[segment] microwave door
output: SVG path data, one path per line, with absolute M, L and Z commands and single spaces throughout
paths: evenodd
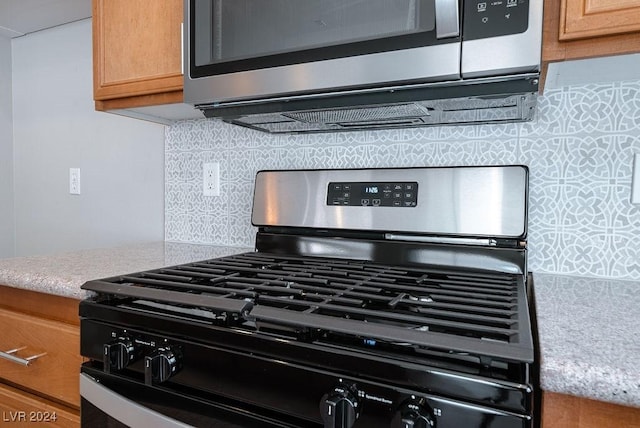
M 185 82 L 185 100 L 195 104 L 207 102 L 223 102 L 279 96 L 283 94 L 300 94 L 410 83 L 460 79 L 460 38 L 458 1 L 452 0 L 187 0 L 187 29 L 189 75 Z
M 473 78 L 520 73 L 538 73 L 540 68 L 542 37 L 543 0 L 507 0 L 495 6 L 493 2 L 465 3 L 465 18 L 463 34 L 461 71 L 463 78 Z M 491 51 L 493 55 L 485 55 Z

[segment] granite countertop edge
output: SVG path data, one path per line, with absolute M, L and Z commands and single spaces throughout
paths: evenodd
M 640 353 L 640 326 L 633 314 L 637 314 L 640 306 L 640 281 L 633 281 L 540 273 L 533 272 L 541 358 L 540 381 L 543 390 L 640 408 L 640 369 L 633 361 Z M 152 242 L 108 249 L 94 249 L 52 255 L 0 259 L 0 284 L 35 291 L 81 300 L 91 293 L 80 288 L 86 281 L 252 251 L 252 247 L 207 245 L 173 242 Z
M 640 368 L 637 363 L 640 352 L 640 325 L 637 321 L 640 307 L 640 281 L 563 275 L 533 272 L 539 338 L 541 387 L 545 391 L 567 394 L 607 402 L 640 408 Z

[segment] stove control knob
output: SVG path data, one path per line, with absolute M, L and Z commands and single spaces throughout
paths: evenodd
M 124 369 L 131 363 L 137 360 L 140 356 L 140 349 L 130 337 L 122 336 L 110 342 L 103 345 L 103 368 L 105 373 L 110 373 L 113 371 L 119 371 Z
M 174 347 L 162 347 L 157 349 L 151 354 L 145 357 L 145 368 L 144 366 L 145 382 L 148 385 L 162 383 L 168 380 L 180 370 L 182 364 L 179 350 Z
M 403 403 L 395 415 L 391 425 L 392 428 L 435 428 L 435 420 L 423 400 L 409 400 Z
M 351 428 L 359 417 L 360 413 L 360 404 L 357 395 L 357 391 L 354 385 L 341 384 L 337 386 L 329 393 L 323 396 L 320 403 L 320 409 L 322 420 L 323 418 L 325 428 Z

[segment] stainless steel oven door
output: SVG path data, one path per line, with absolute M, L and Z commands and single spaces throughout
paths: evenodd
M 298 426 L 253 413 L 249 410 L 196 398 L 182 393 L 165 391 L 161 388 L 149 387 L 139 382 L 115 375 L 108 375 L 83 366 L 80 376 L 81 410 L 81 422 L 83 427 L 98 428 L 175 428 L 198 427 L 235 428 L 290 428 Z
M 80 389 L 82 400 L 82 418 L 83 426 L 88 426 L 84 423 L 91 419 L 91 424 L 102 421 L 111 426 L 145 427 L 168 428 L 185 428 L 191 426 L 152 410 L 129 399 L 104 386 L 95 379 L 86 374 L 80 374 Z

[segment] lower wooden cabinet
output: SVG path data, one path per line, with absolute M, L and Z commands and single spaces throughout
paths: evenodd
M 78 410 L 62 407 L 61 405 L 46 401 L 39 397 L 24 392 L 15 388 L 4 385 L 0 385 L 0 425 L 10 427 L 31 427 L 35 426 L 65 428 L 76 428 L 80 426 L 80 418 Z
M 3 353 L 0 357 L 0 425 L 13 426 L 80 427 L 80 418 L 79 370 L 81 365 L 78 308 L 77 300 L 9 287 L 0 286 L 0 349 Z
M 542 428 L 640 428 L 640 408 L 630 407 L 562 394 L 556 393 L 544 392 L 542 408 Z
M 79 333 L 77 327 L 63 323 L 39 318 L 12 311 L 0 309 L 0 324 L 2 328 L 0 335 L 0 351 L 20 349 L 11 355 L 24 359 L 36 356 L 27 367 L 20 363 L 0 358 L 0 377 L 9 382 L 20 385 L 31 391 L 35 391 L 52 399 L 76 406 L 80 404 L 78 385 L 78 373 L 81 362 L 79 354 Z

